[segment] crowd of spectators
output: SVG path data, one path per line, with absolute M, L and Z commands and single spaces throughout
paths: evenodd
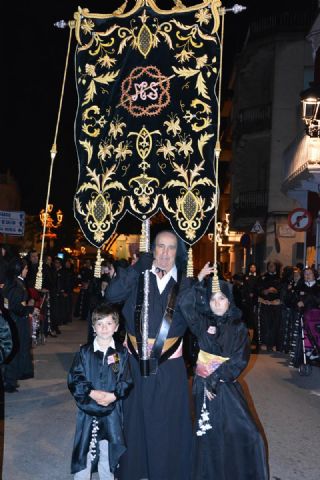
M 111 279 L 116 276 L 118 267 L 126 268 L 129 264 L 126 260 L 114 261 L 109 259 L 102 261 L 100 278 L 95 278 L 93 264 L 88 257 L 76 272 L 72 258 L 63 259 L 59 256 L 45 255 L 42 272 L 43 278 L 41 291 L 37 290 L 35 286 L 39 263 L 39 254 L 34 250 L 30 251 L 26 257 L 22 258 L 3 243 L 0 247 L 0 329 L 1 335 L 0 360 L 4 366 L 4 388 L 6 392 L 15 392 L 19 387 L 19 381 L 33 376 L 32 348 L 39 341 L 45 342 L 46 337 L 57 338 L 63 331 L 62 326 L 71 322 L 73 318 L 79 318 L 88 323 L 88 342 L 94 341 L 91 317 L 93 310 L 100 304 L 106 302 L 106 292 Z M 277 261 L 269 261 L 265 273 L 260 274 L 256 264 L 250 264 L 245 274 L 239 273 L 225 278 L 231 285 L 234 301 L 243 314 L 243 318 L 251 334 L 253 352 L 257 353 L 279 351 L 290 355 L 290 366 L 298 367 L 301 358 L 301 344 L 299 340 L 301 333 L 301 316 L 305 316 L 308 312 L 313 312 L 314 318 L 320 315 L 320 273 L 313 268 L 301 265 L 281 267 Z M 191 376 L 198 350 L 196 339 L 187 331 L 184 344 L 184 354 L 189 373 Z M 122 304 L 114 305 L 120 315 L 120 326 L 116 334 L 118 340 L 123 341 L 125 337 L 124 323 L 121 313 Z

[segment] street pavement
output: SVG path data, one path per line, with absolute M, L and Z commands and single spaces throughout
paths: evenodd
M 3 480 L 70 480 L 70 462 L 75 424 L 76 408 L 66 385 L 66 377 L 74 354 L 85 341 L 87 329 L 85 321 L 74 320 L 71 324 L 62 327 L 62 334 L 55 339 L 49 338 L 45 345 L 39 345 L 34 348 L 35 378 L 21 381 L 20 392 L 5 394 L 4 438 Z M 241 377 L 241 382 L 245 390 L 251 408 L 265 434 L 269 452 L 270 480 L 318 480 L 320 468 L 319 441 L 320 435 L 320 369 L 315 366 L 309 378 L 300 376 L 298 371 L 287 366 L 287 357 L 281 354 L 270 354 L 262 353 L 258 355 L 251 355 L 249 366 Z

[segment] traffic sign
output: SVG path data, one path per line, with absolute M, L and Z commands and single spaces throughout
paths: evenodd
M 264 231 L 259 221 L 256 221 L 251 230 L 251 233 L 262 234 L 264 233 Z
M 22 236 L 24 235 L 25 221 L 25 212 L 19 211 L 0 211 L 0 233 L 4 234 L 13 235 L 17 235 Z
M 291 228 L 296 231 L 307 231 L 310 227 L 312 224 L 312 217 L 310 212 L 305 209 L 301 207 L 295 209 L 291 212 L 289 213 L 288 218 L 288 223 Z

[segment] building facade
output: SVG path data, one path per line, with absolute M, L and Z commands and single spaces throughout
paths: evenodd
M 300 205 L 298 200 L 283 191 L 283 153 L 295 136 L 301 132 L 303 128 L 299 115 L 300 107 L 300 93 L 303 88 L 305 72 L 311 71 L 313 64 L 311 52 L 307 49 L 306 34 L 312 20 L 312 15 L 306 11 L 304 14 L 286 13 L 259 20 L 251 25 L 245 44 L 235 66 L 233 109 L 233 166 L 231 208 L 231 224 L 233 229 L 243 231 L 250 235 L 251 243 L 248 249 L 247 262 L 255 261 L 263 271 L 268 260 L 277 260 L 283 265 L 291 265 L 303 261 L 303 250 L 304 234 L 291 229 L 288 224 L 288 214 Z M 255 232 L 254 224 L 260 226 Z

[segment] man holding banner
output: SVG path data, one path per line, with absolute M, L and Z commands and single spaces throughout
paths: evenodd
M 115 278 L 108 287 L 107 298 L 110 302 L 124 301 L 123 313 L 126 319 L 127 343 L 130 354 L 130 365 L 134 382 L 134 387 L 128 398 L 124 402 L 124 427 L 127 445 L 127 451 L 121 459 L 119 476 L 120 480 L 139 480 L 143 479 L 162 480 L 188 480 L 190 472 L 191 444 L 191 423 L 187 377 L 182 352 L 182 338 L 186 329 L 186 324 L 179 308 L 179 297 L 186 286 L 187 281 L 182 276 L 180 266 L 182 244 L 173 232 L 166 231 L 158 234 L 155 240 L 153 255 L 144 253 L 135 265 L 126 269 L 119 269 Z M 141 307 L 144 297 L 143 271 L 151 269 L 149 293 L 149 336 L 148 340 L 149 362 L 149 376 L 141 375 L 139 362 L 141 358 Z

